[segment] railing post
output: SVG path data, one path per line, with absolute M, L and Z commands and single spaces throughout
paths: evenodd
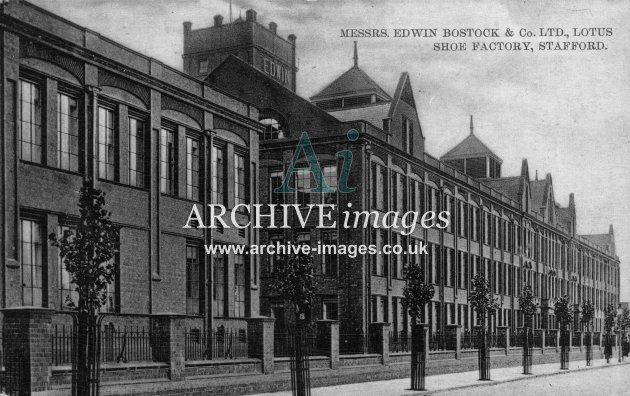
M 7 389 L 9 394 L 27 395 L 33 392 L 46 391 L 50 389 L 52 354 L 52 316 L 54 312 L 52 309 L 33 307 L 18 307 L 3 309 L 4 318 L 3 333 L 5 360 L 5 372 Z
M 389 333 L 390 323 L 385 323 L 379 322 L 377 323 L 370 323 L 370 335 L 374 343 L 376 353 L 381 354 L 382 358 L 382 364 L 386 366 L 389 362 Z
M 561 331 L 559 330 L 557 330 L 555 331 L 556 335 L 556 353 L 559 352 L 560 342 Z
M 252 358 L 260 359 L 262 364 L 262 372 L 266 374 L 274 372 L 274 325 L 275 319 L 267 317 L 253 317 L 247 319 L 247 328 L 248 348 L 249 356 Z
M 545 353 L 546 343 L 546 330 L 544 329 L 542 330 L 541 331 L 541 353 L 543 354 Z
M 317 323 L 318 330 L 317 335 L 318 338 L 317 343 L 318 347 L 330 357 L 330 368 L 334 369 L 338 368 L 339 362 L 339 323 L 335 320 L 319 320 Z
M 151 331 L 153 334 L 153 338 L 156 342 L 153 346 L 155 356 L 161 361 L 169 364 L 169 379 L 175 381 L 185 379 L 185 315 L 169 313 L 156 314 L 151 317 Z
M 450 337 L 452 333 L 453 334 L 455 335 L 455 358 L 458 359 L 461 357 L 461 325 L 447 325 L 446 328 L 447 330 L 445 336 Z
M 580 351 L 584 350 L 583 349 L 584 343 L 584 332 L 582 332 L 584 331 L 580 332 Z
M 510 329 L 508 326 L 505 330 L 505 346 L 506 346 L 505 350 L 505 354 L 507 355 L 509 354 L 510 346 Z

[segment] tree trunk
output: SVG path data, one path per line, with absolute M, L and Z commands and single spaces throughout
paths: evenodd
M 89 352 L 88 352 L 90 341 L 89 333 L 90 321 L 89 315 L 82 312 L 78 314 L 77 339 L 76 344 L 77 342 L 76 357 L 75 355 L 77 372 L 75 376 L 77 395 L 89 395 L 90 389 L 90 375 Z

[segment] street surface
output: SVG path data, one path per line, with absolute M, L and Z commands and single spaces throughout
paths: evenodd
M 342 395 L 347 396 L 416 395 L 424 394 L 462 396 L 477 395 L 526 396 L 549 395 L 565 395 L 569 396 L 584 395 L 609 396 L 630 395 L 630 361 L 619 364 L 615 357 L 608 365 L 604 359 L 594 359 L 591 367 L 586 367 L 584 361 L 570 361 L 569 370 L 560 370 L 560 363 L 533 365 L 531 377 L 521 374 L 522 367 L 495 368 L 490 370 L 492 381 L 478 381 L 478 371 L 435 375 L 426 377 L 427 392 L 409 391 L 410 378 L 383 381 L 379 381 L 315 388 L 311 390 L 312 396 Z M 291 391 L 263 394 L 267 396 L 291 396 Z

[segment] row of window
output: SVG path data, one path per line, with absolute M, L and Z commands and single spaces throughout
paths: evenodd
M 293 183 L 291 187 L 295 189 L 293 196 L 294 202 L 301 206 L 305 206 L 309 204 L 337 204 L 337 185 L 338 177 L 336 164 L 329 164 L 321 167 L 321 180 L 316 180 L 311 170 L 297 169 L 293 175 Z M 270 203 L 279 205 L 292 203 L 289 201 L 292 194 L 275 192 L 275 190 L 283 185 L 284 181 L 284 172 L 281 170 L 275 170 L 270 172 L 269 179 L 269 191 Z M 324 185 L 328 186 L 334 192 L 320 193 L 311 193 L 310 190 Z
M 44 227 L 42 222 L 34 218 L 22 218 L 20 222 L 21 230 L 21 247 L 20 251 L 22 279 L 22 303 L 26 306 L 49 306 L 47 299 L 46 265 L 45 248 L 43 237 Z M 226 316 L 243 317 L 247 314 L 245 308 L 246 272 L 246 257 L 242 255 L 235 255 L 232 268 L 234 272 L 232 285 L 228 283 L 228 257 L 219 255 L 213 258 L 213 315 L 218 316 Z M 197 245 L 186 245 L 186 313 L 192 315 L 198 315 L 204 312 L 204 299 L 205 269 L 201 247 Z M 58 288 L 60 292 L 60 307 L 67 310 L 71 303 L 78 305 L 78 294 L 72 281 L 72 277 L 59 257 L 57 261 L 58 265 Z M 118 275 L 116 280 L 108 285 L 106 292 L 106 302 L 101 310 L 107 312 L 117 312 L 119 308 L 117 291 Z M 63 235 L 65 231 L 72 230 L 71 226 L 61 226 L 58 231 L 59 235 Z M 228 291 L 233 293 L 233 303 L 232 308 L 228 307 Z
M 128 172 L 127 176 L 128 184 L 142 188 L 148 187 L 150 137 L 144 115 L 131 109 L 125 122 L 128 134 L 125 138 L 128 142 L 128 152 L 122 152 L 121 145 L 120 115 L 115 104 L 103 99 L 99 105 L 97 114 L 98 166 L 98 177 L 105 180 L 121 182 L 121 172 Z M 181 195 L 191 200 L 200 200 L 200 180 L 203 180 L 203 143 L 197 131 L 187 131 L 184 138 L 185 166 L 185 186 L 179 186 L 179 131 L 176 125 L 165 123 L 160 132 L 160 189 L 162 193 L 172 195 Z M 44 146 L 46 141 L 42 131 L 43 108 L 42 87 L 34 81 L 24 79 L 20 81 L 20 111 L 19 155 L 22 160 L 37 163 L 46 163 Z M 59 91 L 57 95 L 57 167 L 72 172 L 79 172 L 82 165 L 82 155 L 81 142 L 84 137 L 80 130 L 80 117 L 78 96 Z M 212 175 L 211 188 L 213 202 L 227 205 L 226 188 L 227 177 L 226 154 L 225 144 L 215 144 L 206 156 L 211 158 L 211 169 L 207 170 Z M 246 159 L 244 154 L 235 151 L 232 163 L 234 168 L 234 204 L 246 203 L 247 199 Z M 123 155 L 127 157 L 128 169 L 120 170 L 120 159 Z
M 331 249 L 326 249 L 320 257 L 315 260 L 319 260 L 321 265 L 320 270 L 322 275 L 330 277 L 337 277 L 339 268 L 338 263 L 338 254 Z M 338 241 L 337 231 L 331 230 L 329 231 L 322 231 L 321 236 L 321 245 L 336 246 Z M 299 232 L 295 234 L 295 244 L 302 244 L 311 245 L 311 237 L 310 232 Z M 271 233 L 269 236 L 269 245 L 284 245 L 286 242 L 284 235 L 279 233 Z M 271 255 L 269 258 L 269 271 L 272 275 L 274 271 L 276 256 Z
M 416 210 L 420 212 L 431 211 L 438 212 L 442 210 L 452 213 L 449 224 L 445 231 L 451 233 L 456 232 L 459 237 L 468 237 L 475 242 L 481 240 L 484 244 L 515 253 L 523 252 L 528 258 L 555 266 L 564 265 L 567 255 L 566 244 L 560 242 L 558 238 L 548 232 L 539 233 L 529 228 L 522 227 L 509 220 L 480 209 L 448 194 L 443 194 L 441 200 L 439 190 L 414 179 L 409 179 L 404 175 L 395 171 L 389 172 L 386 166 L 373 162 L 372 167 L 371 197 L 373 208 L 384 211 L 389 210 L 401 212 Z M 581 264 L 584 259 L 577 264 L 583 273 L 598 277 L 603 276 L 609 283 L 613 282 L 614 273 L 609 271 L 606 267 L 589 269 Z M 387 188 L 388 184 L 388 173 L 391 180 L 391 189 Z
M 47 261 L 44 236 L 45 228 L 42 221 L 35 218 L 23 218 L 20 220 L 21 240 L 20 250 L 22 281 L 22 304 L 26 306 L 48 306 L 47 281 L 47 270 L 45 265 Z M 72 282 L 72 278 L 67 269 L 59 256 L 57 262 L 58 283 L 57 287 L 60 292 L 60 309 L 68 309 L 71 304 L 78 305 L 78 295 Z M 116 286 L 118 277 L 113 282 L 107 286 L 105 304 L 101 307 L 101 311 L 108 312 L 114 312 L 118 310 Z M 66 231 L 73 229 L 68 226 L 61 226 L 58 230 L 58 235 L 62 235 Z
M 215 255 L 212 259 L 212 311 L 214 316 L 244 317 L 246 313 L 246 257 L 242 255 L 235 255 L 231 268 L 228 264 L 229 258 L 225 255 Z M 186 248 L 186 313 L 190 315 L 199 315 L 204 313 L 205 291 L 205 279 L 207 267 L 210 263 L 209 255 L 204 265 L 204 256 L 201 246 L 194 244 L 188 244 Z M 229 298 L 228 293 L 233 293 L 233 305 L 228 305 Z M 233 276 L 229 277 L 228 270 L 233 270 Z

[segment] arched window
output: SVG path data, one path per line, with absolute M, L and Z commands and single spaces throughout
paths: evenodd
M 261 140 L 272 140 L 281 139 L 288 135 L 287 130 L 286 124 L 281 116 L 276 112 L 272 110 L 261 110 L 260 115 L 259 122 L 264 125 L 264 130 L 261 136 Z

